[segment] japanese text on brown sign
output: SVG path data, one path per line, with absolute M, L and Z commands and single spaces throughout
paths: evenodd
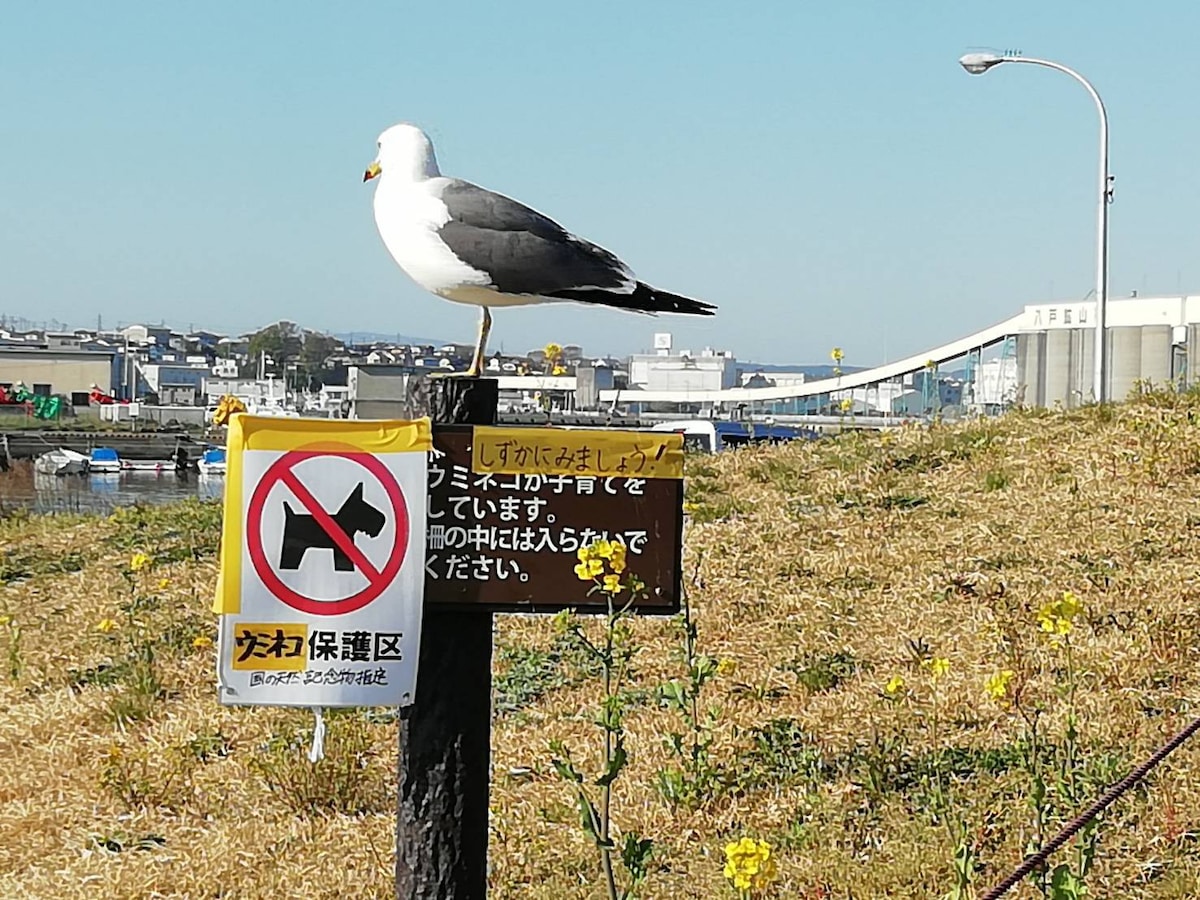
M 673 611 L 678 605 L 679 544 L 682 524 L 682 481 L 672 478 L 552 473 L 499 474 L 493 471 L 472 471 L 471 431 L 437 430 L 430 462 L 426 570 L 426 588 L 430 602 L 515 609 L 599 606 L 604 600 L 587 594 L 588 587 L 573 574 L 579 550 L 606 539 L 626 546 L 630 570 L 646 583 L 650 596 L 638 605 L 648 611 Z
M 683 478 L 683 439 L 679 434 L 654 432 L 590 429 L 477 427 L 474 432 L 471 468 L 476 473 L 558 475 L 603 477 Z

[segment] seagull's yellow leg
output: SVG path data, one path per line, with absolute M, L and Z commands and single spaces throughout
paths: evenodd
M 486 344 L 492 324 L 492 320 L 489 308 L 481 306 L 482 312 L 479 328 L 477 343 L 470 366 L 465 372 L 432 372 L 429 377 L 440 378 L 463 377 L 478 377 L 482 375 Z
M 485 306 L 482 310 L 477 344 L 471 365 L 466 374 L 471 377 L 477 377 L 482 374 L 486 345 L 492 324 L 492 319 L 489 308 Z

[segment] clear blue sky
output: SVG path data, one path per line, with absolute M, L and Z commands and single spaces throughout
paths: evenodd
M 673 330 L 678 348 L 714 345 L 762 362 L 822 362 L 835 344 L 857 365 L 916 351 L 1006 317 L 1026 302 L 1082 298 L 1092 287 L 1098 125 L 1090 99 L 1069 77 L 1031 66 L 1008 66 L 974 79 L 955 60 L 973 47 L 1016 48 L 1074 66 L 1093 81 L 1109 106 L 1117 196 L 1112 211 L 1112 294 L 1200 292 L 1200 114 L 1200 4 L 1088 2 L 690 2 L 320 3 L 215 0 L 204 3 L 6 3 L 0 11 L 0 313 L 81 323 L 152 320 L 236 332 L 285 317 L 320 329 L 415 333 L 469 341 L 477 312 L 424 294 L 395 266 L 378 238 L 362 173 L 382 128 L 402 119 L 418 122 L 432 134 L 443 170 L 518 198 L 622 256 L 645 281 L 721 305 L 715 320 L 646 317 L 573 306 L 498 311 L 492 347 L 520 351 L 553 340 L 582 343 L 590 351 L 626 352 L 649 346 L 654 330 Z

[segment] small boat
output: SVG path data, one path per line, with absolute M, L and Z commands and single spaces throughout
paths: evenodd
M 121 462 L 115 449 L 103 447 L 97 447 L 92 450 L 88 468 L 90 472 L 103 474 L 108 473 L 118 473 L 121 468 Z
M 121 459 L 119 468 L 124 472 L 150 473 L 159 474 L 169 471 L 175 471 L 176 463 L 171 460 L 135 460 Z
M 81 474 L 87 471 L 89 466 L 89 457 L 66 448 L 59 448 L 48 452 L 36 458 L 34 462 L 35 472 L 48 475 L 66 475 Z
M 202 456 L 197 462 L 197 467 L 200 474 L 205 475 L 224 475 L 226 471 L 226 449 L 213 447 L 205 449 Z

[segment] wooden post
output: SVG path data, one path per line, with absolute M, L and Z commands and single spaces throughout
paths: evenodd
M 487 888 L 488 804 L 490 773 L 491 678 L 493 613 L 486 611 L 447 612 L 426 608 L 423 619 L 415 703 L 400 724 L 399 775 L 395 887 L 397 900 L 485 900 Z M 434 424 L 494 425 L 497 411 L 498 383 L 494 380 L 470 378 L 437 378 L 428 381 L 428 410 Z

